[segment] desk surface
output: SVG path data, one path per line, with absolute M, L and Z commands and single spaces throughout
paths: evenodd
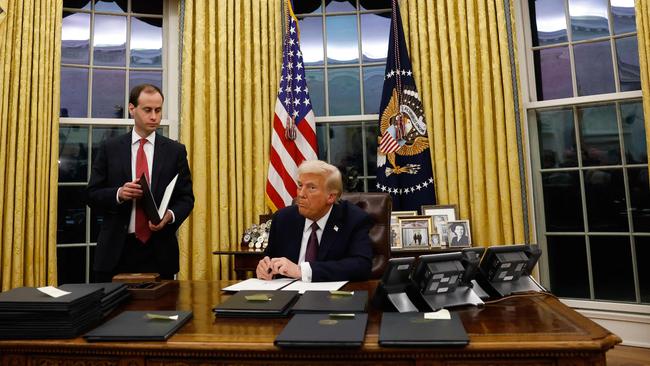
M 505 360 L 535 364 L 605 365 L 605 351 L 621 341 L 620 338 L 569 308 L 550 295 L 540 294 L 517 296 L 490 303 L 481 308 L 470 307 L 457 310 L 470 337 L 470 345 L 462 348 L 383 348 L 377 345 L 381 312 L 369 306 L 369 321 L 364 345 L 361 349 L 349 350 L 281 350 L 273 345 L 273 341 L 289 319 L 256 319 L 214 318 L 211 308 L 228 297 L 219 289 L 233 282 L 181 281 L 173 284 L 174 289 L 158 300 L 134 300 L 125 307 L 132 310 L 193 310 L 194 318 L 166 342 L 110 342 L 88 343 L 81 338 L 62 340 L 16 340 L 0 341 L 0 358 L 2 365 L 62 364 L 60 359 L 80 365 L 111 364 L 113 360 L 120 365 L 126 357 L 135 365 L 178 363 L 183 364 L 227 362 L 262 364 L 271 360 L 299 363 L 309 358 L 317 363 L 333 363 L 366 362 L 373 365 L 382 360 L 407 364 L 418 363 L 425 360 L 430 364 L 441 365 L 461 361 L 465 364 L 485 364 L 486 360 L 501 362 Z M 346 289 L 367 289 L 373 292 L 376 282 L 346 284 Z

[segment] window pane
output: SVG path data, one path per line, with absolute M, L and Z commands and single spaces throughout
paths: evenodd
M 546 100 L 573 97 L 573 92 L 571 70 L 568 47 L 557 47 L 533 51 L 536 68 L 537 100 Z
M 582 44 L 574 46 L 574 56 L 576 68 L 576 73 L 578 93 L 580 96 L 597 94 L 614 92 L 615 90 L 611 52 L 609 40 L 601 42 Z M 598 59 L 598 63 L 593 61 Z
M 635 32 L 636 28 L 635 15 L 634 0 L 610 0 L 614 30 L 615 34 L 619 34 L 629 32 Z
M 158 87 L 162 90 L 162 71 L 137 71 L 131 70 L 129 74 L 129 90 L 135 86 L 145 83 L 153 84 Z
M 650 185 L 647 168 L 630 168 L 628 171 L 628 176 L 630 195 L 630 211 L 632 215 L 633 223 L 635 232 L 650 232 L 650 191 L 648 188 Z
M 324 85 L 324 73 L 323 69 L 306 69 L 305 72 L 311 102 L 315 116 L 325 116 L 325 101 L 324 94 L 325 96 Z
M 357 25 L 357 18 L 353 15 L 347 16 L 334 16 L 326 18 L 327 40 L 327 55 L 328 63 L 332 64 L 355 63 L 359 62 L 358 38 Z
M 579 177 L 577 171 L 572 171 L 568 172 L 554 172 L 542 173 L 542 178 L 544 201 L 546 227 L 546 231 L 584 231 Z
M 622 91 L 641 90 L 640 75 L 640 69 L 638 55 L 637 37 L 635 36 L 618 39 L 616 40 L 617 66 L 620 84 L 620 90 Z
M 576 153 L 577 149 L 573 119 L 573 114 L 571 109 L 560 109 L 562 110 L 542 111 L 538 111 L 537 116 L 538 134 L 542 163 L 542 168 L 573 167 L 577 166 L 577 157 Z
M 355 115 L 360 114 L 360 91 L 359 68 L 355 67 L 352 68 L 344 68 L 328 69 L 329 115 Z
M 93 89 L 92 118 L 124 118 L 125 88 L 125 71 L 121 70 L 111 70 L 95 69 L 93 72 Z
M 625 232 L 629 230 L 626 200 L 624 189 L 623 173 L 622 169 L 593 169 L 595 170 L 585 170 L 584 175 L 588 222 L 590 231 Z
M 325 2 L 329 3 L 326 6 L 326 13 L 339 12 L 347 12 L 356 10 L 356 0 L 331 0 Z
M 328 161 L 327 156 L 328 150 L 329 148 L 327 144 L 327 136 L 329 129 L 329 125 L 324 123 L 318 123 L 316 126 L 317 132 L 316 130 L 318 142 L 318 158 L 324 161 Z
M 57 269 L 58 285 L 62 285 L 68 283 L 86 283 L 86 247 L 59 247 L 57 250 Z
M 97 150 L 102 143 L 109 139 L 120 135 L 130 131 L 130 127 L 123 126 L 109 127 L 101 127 L 93 126 L 92 133 L 92 153 L 93 161 L 97 156 Z
M 547 45 L 564 42 L 568 41 L 567 34 L 567 28 L 565 14 L 564 0 L 536 0 L 534 3 L 534 13 L 535 22 L 532 22 L 533 46 Z M 532 5 L 530 10 L 533 10 Z M 533 18 L 533 13 L 530 17 Z
M 127 0 L 95 0 L 95 10 L 103 12 L 124 13 L 127 11 Z
M 377 148 L 379 131 L 379 127 L 377 122 L 366 122 L 365 125 L 366 140 L 367 170 L 367 175 L 372 176 L 376 175 L 377 163 Z
M 59 131 L 59 182 L 86 182 L 88 174 L 88 128 L 76 126 L 60 126 Z
M 344 176 L 350 176 L 354 178 L 363 173 L 363 159 L 361 146 L 363 142 L 362 139 L 361 125 L 357 123 L 343 125 L 330 124 L 330 163 L 338 167 Z M 348 189 L 353 189 L 358 182 L 349 182 Z
M 383 13 L 379 14 L 363 14 L 360 16 L 361 28 L 362 52 L 364 62 L 377 62 L 386 60 L 388 49 L 388 42 L 390 29 L 391 13 Z
M 378 190 L 376 186 L 377 184 L 377 182 L 375 178 L 368 178 L 367 181 L 367 192 L 377 192 Z
M 381 101 L 381 98 L 383 87 L 385 66 L 373 66 L 363 67 L 364 87 L 364 114 L 378 114 Z
M 95 15 L 94 38 L 93 42 L 94 48 L 94 65 L 107 66 L 125 66 L 126 48 L 126 16 Z
M 88 69 L 81 68 L 65 67 L 61 66 L 61 73 L 60 117 L 87 117 L 88 113 Z
M 142 18 L 132 17 L 131 22 L 130 63 L 131 67 L 162 67 L 162 19 L 158 18 Z
M 90 0 L 64 0 L 63 3 L 63 7 L 66 8 L 75 8 L 87 10 L 91 10 L 91 7 Z
M 584 107 L 578 108 L 578 119 L 581 138 L 582 160 L 583 166 L 592 166 L 613 165 L 621 163 L 619 135 L 617 126 L 615 106 L 611 104 L 602 106 Z
M 58 186 L 58 207 L 57 244 L 76 243 L 81 243 L 85 242 L 85 228 L 86 222 L 85 207 L 85 186 Z
M 65 64 L 76 64 L 89 65 L 90 25 L 90 14 L 63 12 L 61 35 L 62 44 L 61 49 L 61 62 Z
M 303 61 L 306 66 L 315 65 L 324 65 L 324 59 L 323 34 L 322 21 L 322 17 L 306 17 L 303 19 L 299 20 L 300 36 L 300 46 L 303 57 Z
M 625 153 L 627 164 L 648 163 L 643 110 L 642 102 L 632 102 L 630 103 L 620 103 L 621 115 L 625 148 Z
M 559 297 L 582 298 L 590 298 L 587 258 L 585 240 L 583 236 L 547 236 L 547 256 L 548 260 L 550 281 L 551 285 L 550 289 L 552 293 Z
M 608 18 L 608 0 L 568 0 L 572 35 L 572 41 L 585 40 L 609 35 Z
M 148 0 L 146 1 L 132 1 L 131 4 L 132 12 L 142 14 L 150 14 L 163 15 L 163 4 L 162 0 Z
M 636 301 L 629 237 L 621 236 L 609 236 L 605 237 L 597 236 L 590 236 L 590 242 L 593 282 L 594 282 L 594 295 L 595 299 L 622 301 Z
M 637 236 L 635 239 L 636 257 L 640 291 L 641 302 L 650 303 L 650 266 L 646 265 L 647 258 L 650 258 L 650 237 L 643 237 Z

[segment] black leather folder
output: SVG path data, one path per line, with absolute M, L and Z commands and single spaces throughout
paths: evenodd
M 382 316 L 379 337 L 379 344 L 382 346 L 463 346 L 469 344 L 469 338 L 460 319 L 455 313 L 451 313 L 451 319 L 425 319 L 422 312 L 399 313 L 385 312 Z
M 368 291 L 363 290 L 361 291 L 356 291 L 351 295 L 342 295 L 332 294 L 328 291 L 307 291 L 303 294 L 292 308 L 292 313 L 320 313 L 324 312 L 331 313 L 356 313 L 365 312 L 368 300 Z
M 104 283 L 88 283 L 66 284 L 59 286 L 59 289 L 72 292 L 78 291 L 82 289 L 103 289 L 103 295 L 100 301 L 102 312 L 105 316 L 110 314 L 115 308 L 128 301 L 131 296 L 125 283 L 117 282 L 108 282 Z
M 125 311 L 84 335 L 83 337 L 90 342 L 97 341 L 162 341 L 166 340 L 192 318 L 192 311 L 187 311 L 175 310 L 173 311 Z M 166 316 L 178 315 L 178 320 L 158 319 L 150 319 L 147 314 L 161 315 Z
M 260 291 L 244 290 L 236 293 L 212 309 L 216 316 L 239 317 L 283 317 L 288 316 L 289 311 L 298 296 L 298 291 Z M 265 295 L 271 300 L 262 300 L 264 301 L 246 299 L 247 297 Z
M 89 304 L 99 301 L 103 294 L 103 290 L 98 288 L 86 288 L 73 291 L 69 294 L 55 298 L 41 292 L 37 289 L 33 287 L 21 287 L 0 293 L 0 311 L 59 311 L 66 312 L 85 307 Z
M 360 347 L 364 341 L 368 316 L 365 312 L 356 314 L 352 317 L 339 317 L 324 313 L 320 314 L 295 314 L 274 341 L 275 346 L 283 347 Z

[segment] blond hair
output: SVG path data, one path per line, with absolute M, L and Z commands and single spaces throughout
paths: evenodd
M 325 188 L 331 193 L 336 193 L 337 199 L 340 198 L 342 191 L 342 176 L 338 168 L 323 161 L 317 160 L 307 160 L 302 162 L 298 168 L 298 175 L 305 174 L 316 174 L 325 178 Z

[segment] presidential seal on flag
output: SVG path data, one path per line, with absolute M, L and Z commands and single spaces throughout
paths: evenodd
M 396 89 L 392 89 L 392 96 L 380 117 L 380 138 L 378 150 L 377 163 L 378 169 L 389 163 L 384 172 L 387 177 L 393 174 L 416 174 L 421 168 L 420 164 L 410 163 L 400 167 L 397 163 L 395 155 L 411 156 L 419 154 L 429 148 L 427 129 L 424 119 L 424 112 L 417 91 L 409 86 L 404 86 L 401 95 Z

